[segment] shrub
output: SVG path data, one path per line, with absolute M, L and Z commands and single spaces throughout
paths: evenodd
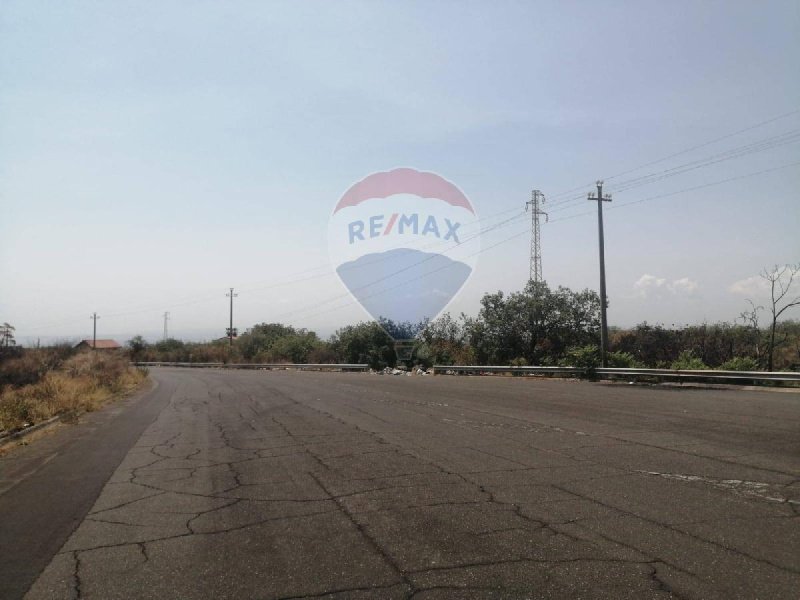
M 397 362 L 393 340 L 377 322 L 365 322 L 354 325 L 347 326 L 336 331 L 331 339 L 331 346 L 336 353 L 340 361 L 346 363 L 366 363 L 375 370 L 380 370 L 388 366 L 394 366 Z
M 627 352 L 617 351 L 619 352 L 612 352 L 607 354 L 608 366 L 614 368 L 642 368 L 643 366 L 633 355 Z
M 47 372 L 57 368 L 70 356 L 76 352 L 67 343 L 46 348 L 36 349 L 18 349 L 16 357 L 7 357 L 0 362 L 0 385 L 10 385 L 16 387 L 33 384 L 41 380 Z
M 735 357 L 721 364 L 719 368 L 722 370 L 739 371 L 757 371 L 759 368 L 757 361 L 749 357 Z
M 20 386 L 32 384 L 37 382 L 43 377 L 47 370 L 46 366 L 38 355 L 32 352 L 28 352 L 19 357 L 8 359 L 4 361 L 0 365 L 0 384 L 15 386 Z
M 575 347 L 569 349 L 563 362 L 566 366 L 571 366 L 583 369 L 586 375 L 593 376 L 594 372 L 601 364 L 600 350 L 597 346 L 591 345 Z
M 21 396 L 13 396 L 6 392 L 0 396 L 0 431 L 31 422 L 30 406 Z
M 317 341 L 309 352 L 307 359 L 309 363 L 321 364 L 336 363 L 337 359 L 336 354 L 329 344 L 323 341 Z
M 691 351 L 684 351 L 679 354 L 678 359 L 672 362 L 671 368 L 675 370 L 706 370 L 710 368 L 699 358 L 694 356 Z
M 92 411 L 99 407 L 115 393 L 134 388 L 147 376 L 145 370 L 131 368 L 123 355 L 97 352 L 85 352 L 71 357 L 55 368 L 46 369 L 43 373 L 37 370 L 38 378 L 35 382 L 15 387 L 6 386 L 0 394 L 0 430 L 15 429 L 60 414 L 78 410 Z M 44 365 L 53 364 L 54 353 L 31 352 L 27 360 L 39 370 Z M 60 360 L 59 354 L 55 353 L 56 359 Z

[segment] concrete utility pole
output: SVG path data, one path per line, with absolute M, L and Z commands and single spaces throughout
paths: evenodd
M 530 206 L 531 212 L 531 236 L 530 259 L 530 266 L 529 279 L 538 283 L 543 280 L 542 273 L 542 265 L 540 235 L 540 215 L 545 215 L 546 222 L 550 219 L 546 212 L 542 211 L 540 203 L 544 204 L 545 200 L 543 193 L 538 190 L 533 190 L 531 194 L 531 200 L 526 203 L 526 213 Z
M 97 319 L 100 318 L 95 311 L 91 317 L 89 318 L 93 320 L 93 342 L 92 346 L 93 350 L 96 350 L 96 339 Z
M 170 318 L 170 314 L 167 310 L 167 312 L 165 312 L 163 316 L 164 320 L 163 333 L 163 338 L 165 342 L 168 338 L 168 321 Z
M 603 183 L 602 179 L 596 182 L 597 188 L 597 195 L 588 194 L 588 199 L 592 201 L 596 200 L 598 205 L 599 256 L 600 272 L 600 291 L 601 313 L 601 357 L 602 367 L 607 367 L 608 338 L 607 319 L 607 303 L 604 252 L 604 232 L 602 202 L 611 202 L 611 196 L 607 193 L 604 197 L 602 191 Z
M 225 296 L 230 297 L 230 318 L 228 331 L 229 343 L 231 348 L 233 344 L 233 339 L 236 335 L 236 331 L 233 327 L 233 298 L 238 296 L 238 294 L 234 294 L 234 288 L 230 288 L 230 292 Z

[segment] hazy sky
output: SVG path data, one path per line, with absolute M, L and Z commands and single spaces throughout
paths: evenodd
M 521 217 L 485 234 L 476 271 L 448 310 L 475 314 L 484 291 L 521 289 L 528 275 L 529 223 L 522 210 L 532 188 L 543 190 L 552 221 L 542 227 L 544 276 L 551 285 L 598 288 L 596 212 L 584 196 L 601 177 L 614 199 L 605 209 L 610 324 L 631 325 L 644 320 L 669 324 L 732 319 L 763 292 L 754 276 L 766 265 L 800 261 L 800 111 L 800 88 L 800 5 L 796 2 L 366 2 L 4 2 L 0 7 L 0 319 L 16 326 L 19 341 L 91 335 L 90 312 L 100 313 L 99 337 L 159 336 L 165 310 L 176 338 L 221 337 L 228 322 L 227 287 L 237 287 L 235 325 L 242 329 L 257 322 L 279 320 L 328 334 L 338 326 L 368 317 L 358 305 L 340 297 L 345 291 L 328 261 L 327 226 L 332 209 L 347 187 L 371 173 L 406 166 L 438 173 L 456 184 L 469 198 L 487 227 L 517 214 Z M 699 145 L 696 149 L 625 174 L 630 170 Z M 623 183 L 658 172 L 631 189 Z

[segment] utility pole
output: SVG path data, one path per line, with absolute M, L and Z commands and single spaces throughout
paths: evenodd
M 538 190 L 533 190 L 531 194 L 531 199 L 526 204 L 526 213 L 530 206 L 531 212 L 531 238 L 529 279 L 539 284 L 542 280 L 542 265 L 540 235 L 540 215 L 544 215 L 547 223 L 549 219 L 547 213 L 541 210 L 541 204 L 545 203 L 545 198 L 542 192 Z
M 100 317 L 98 316 L 96 312 L 94 312 L 91 317 L 89 318 L 93 320 L 93 343 L 92 345 L 93 351 L 96 351 L 96 339 L 97 321 Z
M 233 326 L 233 298 L 239 295 L 234 293 L 234 288 L 230 288 L 230 292 L 225 296 L 230 297 L 230 316 L 229 327 L 227 332 L 229 339 L 229 344 L 232 349 L 233 341 L 234 337 L 236 337 L 237 333 Z
M 165 342 L 168 338 L 168 321 L 170 318 L 170 314 L 167 310 L 167 312 L 165 312 L 163 316 L 164 320 L 163 333 L 163 338 Z
M 587 197 L 591 201 L 597 201 L 598 209 L 599 258 L 600 272 L 600 292 L 601 314 L 601 363 L 603 368 L 607 367 L 608 339 L 607 316 L 607 303 L 604 252 L 604 236 L 603 215 L 602 202 L 611 202 L 611 195 L 607 194 L 604 197 L 602 192 L 603 182 L 601 179 L 596 182 L 597 188 L 597 193 L 594 197 L 590 192 Z

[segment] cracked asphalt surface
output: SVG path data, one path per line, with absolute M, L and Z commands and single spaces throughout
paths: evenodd
M 800 587 L 800 395 L 757 392 L 663 389 L 522 378 L 393 377 L 362 374 L 158 369 L 150 370 L 159 387 L 138 402 L 159 397 L 157 416 L 128 450 L 85 515 L 28 590 L 25 599 L 56 598 L 418 598 L 798 598 Z

